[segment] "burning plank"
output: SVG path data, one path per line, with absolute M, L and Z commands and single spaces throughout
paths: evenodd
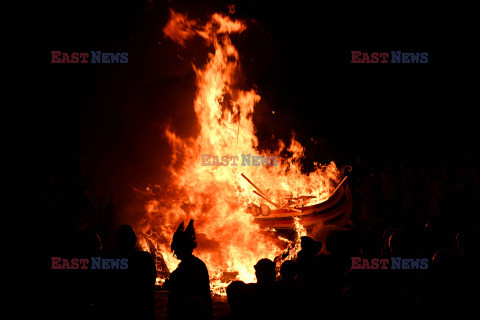
M 287 229 L 294 229 L 296 223 L 295 219 L 299 218 L 303 226 L 308 227 L 312 227 L 317 224 L 334 224 L 340 226 L 344 226 L 349 220 L 352 210 L 353 205 L 352 196 L 349 187 L 345 182 L 347 178 L 345 174 L 346 170 L 350 171 L 352 167 L 344 166 L 341 171 L 343 176 L 342 180 L 336 187 L 331 196 L 325 201 L 313 205 L 301 207 L 301 210 L 292 206 L 287 207 L 283 206 L 276 210 L 272 210 L 268 217 L 255 217 L 255 222 L 259 224 L 262 228 L 273 228 L 278 230 Z

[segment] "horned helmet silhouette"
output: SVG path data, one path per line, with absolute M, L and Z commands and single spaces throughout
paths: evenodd
M 195 232 L 193 224 L 194 220 L 191 218 L 185 230 L 184 229 L 184 222 L 182 221 L 173 236 L 171 244 L 171 251 L 173 252 L 176 250 L 181 249 L 188 250 L 192 250 L 197 247 L 196 237 L 195 236 Z

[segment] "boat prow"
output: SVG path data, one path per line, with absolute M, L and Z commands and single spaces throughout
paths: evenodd
M 261 215 L 255 216 L 254 221 L 262 228 L 272 228 L 278 230 L 294 229 L 295 218 L 299 218 L 303 226 L 308 228 L 318 224 L 332 224 L 342 227 L 349 221 L 353 205 L 352 196 L 348 184 L 345 183 L 346 177 L 341 170 L 343 178 L 341 183 L 327 200 L 314 205 L 297 207 L 289 207 L 282 209 L 269 210 Z

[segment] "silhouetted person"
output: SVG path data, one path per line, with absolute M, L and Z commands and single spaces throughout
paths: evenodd
M 331 255 L 324 255 L 320 253 L 323 244 L 309 237 L 301 237 L 301 250 L 298 255 L 299 274 L 303 287 L 303 297 L 307 308 L 307 312 L 319 313 L 318 309 L 322 309 L 322 315 L 333 315 L 338 303 L 340 287 L 343 285 L 343 268 L 341 259 L 336 245 L 332 245 L 331 241 L 338 232 L 334 232 L 327 239 L 327 249 Z
M 86 313 L 84 316 L 90 319 L 96 319 L 100 318 L 101 305 L 102 301 L 102 274 L 93 270 L 82 270 L 82 272 L 77 272 L 76 277 L 78 281 L 77 285 L 72 284 L 76 293 L 80 295 L 78 300 L 83 302 Z M 79 234 L 78 239 L 79 243 L 77 245 L 78 255 L 80 258 L 89 259 L 92 257 L 99 257 L 102 253 L 102 243 L 98 234 L 91 231 L 84 231 Z
M 259 319 L 265 319 L 276 318 L 280 313 L 279 306 L 280 308 L 280 293 L 275 282 L 276 274 L 274 262 L 265 258 L 258 261 L 254 267 L 257 280 L 257 283 L 249 284 L 249 288 L 252 299 L 252 318 Z
M 128 265 L 126 269 L 113 269 L 109 271 L 112 291 L 111 294 L 114 299 L 111 312 L 106 311 L 109 317 L 115 314 L 118 319 L 153 319 L 155 315 L 155 290 L 156 268 L 152 257 L 150 253 L 142 251 L 137 251 L 136 246 L 137 238 L 135 233 L 131 226 L 127 225 L 122 225 L 117 232 L 116 240 L 118 253 L 114 258 L 121 259 L 128 259 Z
M 319 253 L 323 246 L 321 242 L 315 240 L 310 237 L 306 236 L 302 236 L 300 239 L 301 243 L 301 249 L 298 254 L 298 263 L 301 264 L 311 260 Z
M 180 319 L 212 319 L 212 304 L 210 292 L 209 276 L 207 268 L 203 261 L 193 255 L 193 251 L 196 246 L 195 233 L 193 225 L 193 220 L 192 218 L 184 231 L 184 223 L 182 222 L 175 233 L 171 245 L 171 249 L 174 253 L 177 259 L 181 260 L 180 264 L 172 273 L 168 281 L 169 295 L 168 299 L 167 316 L 167 320 Z
M 49 281 L 48 285 L 55 291 L 53 296 L 48 299 L 52 299 L 61 306 L 58 312 L 70 312 L 75 309 L 75 315 L 72 315 L 72 319 L 98 319 L 100 301 L 102 297 L 99 284 L 102 279 L 100 273 L 95 270 L 78 269 L 70 270 L 57 270 L 52 274 L 57 283 Z M 99 237 L 95 232 L 84 230 L 70 233 L 71 240 L 62 239 L 68 247 L 70 252 L 61 255 L 62 258 L 73 259 L 89 259 L 95 256 L 99 256 L 101 251 L 101 242 Z M 53 310 L 57 310 L 55 306 Z
M 247 319 L 251 318 L 251 303 L 249 294 L 247 286 L 244 282 L 240 281 L 234 281 L 228 285 L 226 289 L 227 296 L 227 300 L 230 308 L 230 314 L 223 319 L 236 319 Z
M 280 270 L 281 280 L 277 282 L 277 284 L 279 295 L 279 302 L 281 306 L 281 312 L 283 318 L 295 318 L 299 316 L 299 309 L 303 308 L 302 304 L 302 300 L 300 294 L 300 284 L 297 278 L 298 267 L 296 262 L 291 260 L 287 260 L 282 263 Z
M 472 289 L 480 287 L 480 274 L 478 271 L 478 267 L 480 264 L 480 258 L 478 253 L 480 252 L 480 239 L 478 230 L 467 230 L 457 234 L 456 238 L 457 242 L 456 246 L 457 254 L 455 261 L 455 265 L 452 269 L 452 277 L 453 281 L 452 290 L 458 293 L 455 300 L 457 306 L 463 309 L 463 314 L 467 315 L 477 309 L 479 294 L 477 293 L 472 293 Z
M 285 284 L 295 286 L 297 285 L 296 281 L 297 271 L 297 266 L 296 262 L 291 260 L 286 260 L 288 261 L 283 262 L 281 268 L 280 267 L 281 282 Z
M 309 286 L 313 284 L 312 280 L 316 275 L 317 271 L 315 269 L 314 265 L 315 257 L 319 254 L 322 247 L 322 243 L 315 240 L 307 236 L 303 236 L 300 240 L 301 240 L 301 250 L 299 251 L 297 256 L 298 270 L 297 269 L 299 279 L 304 286 L 308 289 L 310 289 Z

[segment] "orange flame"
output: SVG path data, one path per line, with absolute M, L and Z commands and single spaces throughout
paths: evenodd
M 169 188 L 164 190 L 160 199 L 146 203 L 146 219 L 141 222 L 141 231 L 155 242 L 155 250 L 161 253 L 170 271 L 176 268 L 178 261 L 170 254 L 169 245 L 175 230 L 180 222 L 193 217 L 197 234 L 198 248 L 193 252 L 206 263 L 210 274 L 212 290 L 221 295 L 228 282 L 225 277 L 229 272 L 236 274 L 237 279 L 247 282 L 255 282 L 254 265 L 261 258 L 273 259 L 282 252 L 282 243 L 288 240 L 266 236 L 254 222 L 253 216 L 245 212 L 245 206 L 256 204 L 265 204 L 263 200 L 252 192 L 253 188 L 240 174 L 247 176 L 275 203 L 283 203 L 285 197 L 307 196 L 304 204 L 312 204 L 326 200 L 339 180 L 339 171 L 333 162 L 324 166 L 316 164 L 315 172 L 304 174 L 300 162 L 304 156 L 304 148 L 293 136 L 288 147 L 280 140 L 276 150 L 260 151 L 252 118 L 255 106 L 262 98 L 253 90 L 239 90 L 236 81 L 240 66 L 239 55 L 230 38 L 231 34 L 243 32 L 247 27 L 242 22 L 220 14 L 213 14 L 209 22 L 202 26 L 183 15 L 171 10 L 171 19 L 163 30 L 165 35 L 182 46 L 195 35 L 202 37 L 214 50 L 209 56 L 206 65 L 199 67 L 193 65 L 196 75 L 197 94 L 193 104 L 200 127 L 198 135 L 192 138 L 181 138 L 168 128 L 165 133 L 172 150 L 172 159 L 169 168 Z M 202 166 L 202 153 L 220 156 L 247 154 L 260 156 L 275 155 L 279 157 L 278 166 Z M 307 233 L 296 219 L 296 229 L 298 237 Z M 284 160 L 278 156 L 285 151 L 292 155 Z

